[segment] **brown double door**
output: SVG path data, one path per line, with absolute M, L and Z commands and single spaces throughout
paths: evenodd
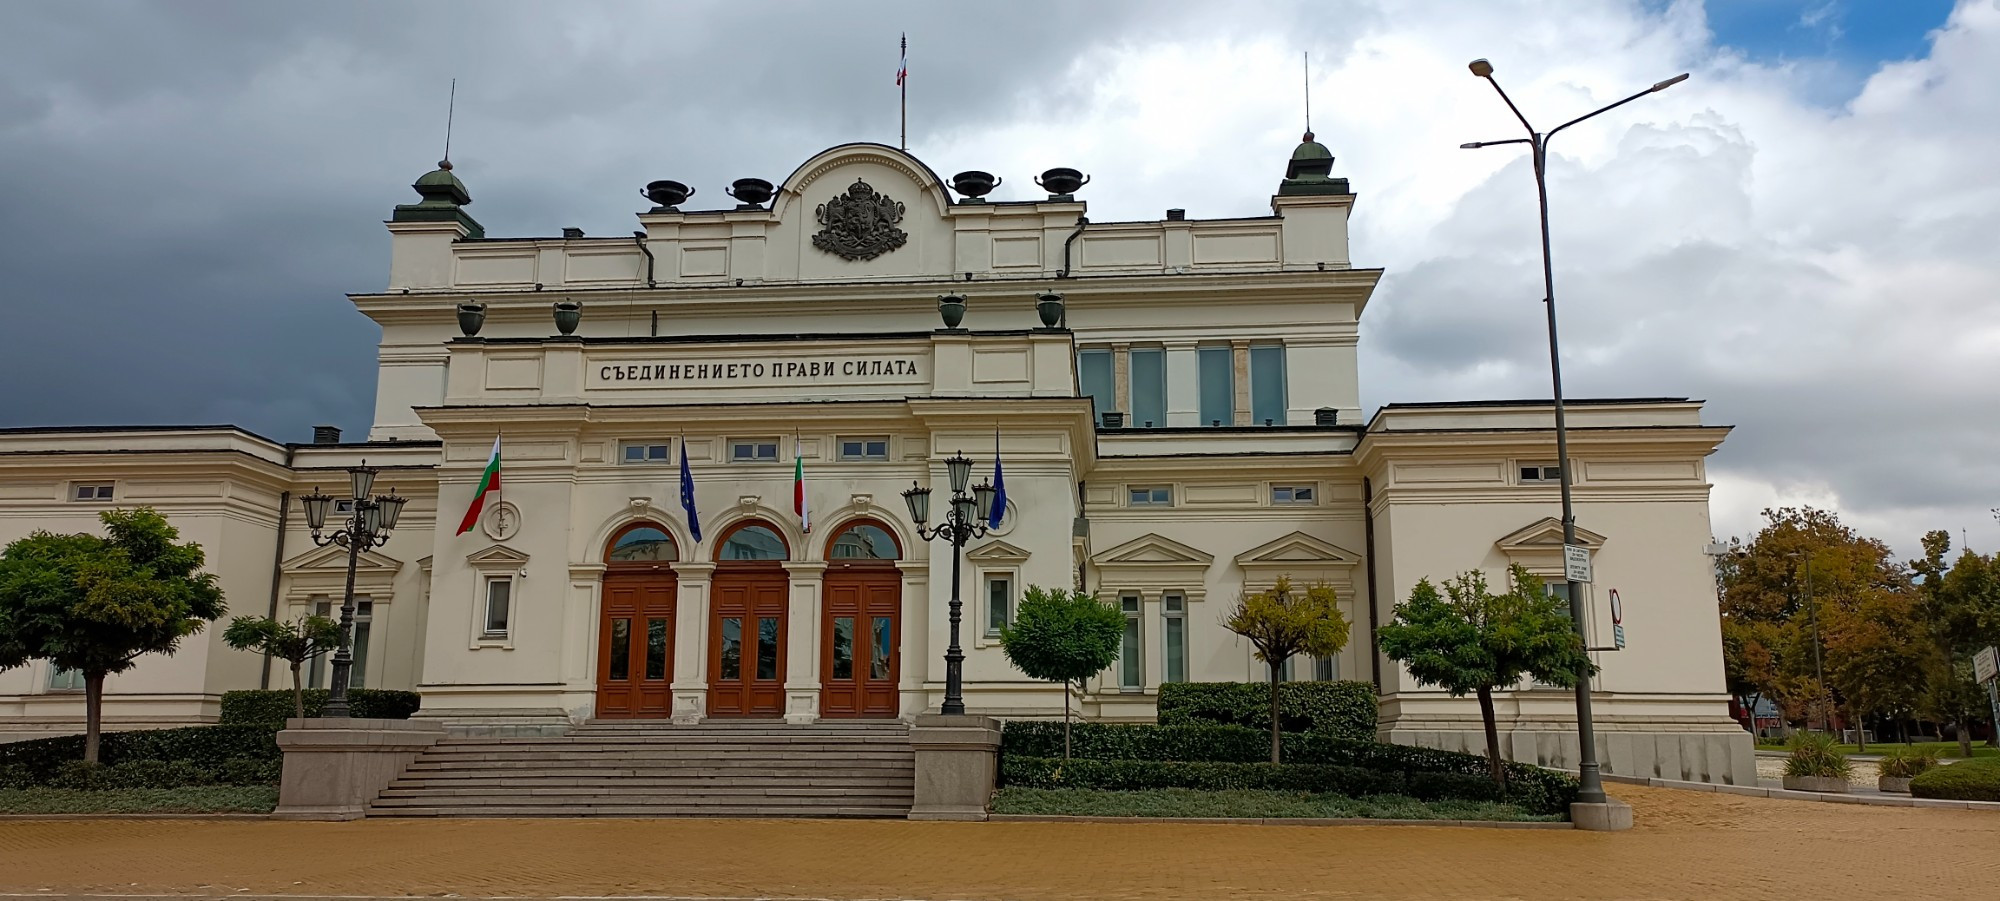
M 720 717 L 776 717 L 783 714 L 785 669 L 788 582 L 786 572 L 778 566 L 747 568 L 736 570 L 719 568 L 714 578 L 710 628 L 708 716 Z
M 822 717 L 894 717 L 898 714 L 900 587 L 900 574 L 892 568 L 831 569 L 825 576 L 821 649 Z
M 598 665 L 596 716 L 600 718 L 664 718 L 670 715 L 676 587 L 675 573 L 663 568 L 657 571 L 631 573 L 609 572 L 603 580 Z

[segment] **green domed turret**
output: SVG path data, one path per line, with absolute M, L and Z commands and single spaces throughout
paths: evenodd
M 461 208 L 472 201 L 465 185 L 452 171 L 452 163 L 447 159 L 440 162 L 437 169 L 425 174 L 415 181 L 412 186 L 422 199 L 418 203 L 396 205 L 391 222 L 431 222 L 456 221 L 467 229 L 469 237 L 484 237 L 483 228 Z
M 1334 179 L 1329 176 L 1335 160 L 1333 153 L 1324 145 L 1316 141 L 1313 133 L 1309 131 L 1303 135 L 1302 143 L 1296 148 L 1287 164 L 1286 175 L 1280 186 L 1279 194 L 1349 194 L 1346 179 Z

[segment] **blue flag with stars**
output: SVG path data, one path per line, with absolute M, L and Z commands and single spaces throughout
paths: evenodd
M 689 529 L 696 543 L 701 540 L 701 533 L 695 501 L 695 489 L 687 454 L 686 445 L 683 440 L 682 447 L 682 456 L 680 468 L 680 490 L 681 504 L 686 514 Z
M 1007 497 L 998 445 L 998 437 L 996 432 L 996 445 L 995 468 L 993 482 L 995 493 L 993 505 L 989 515 L 988 528 L 995 529 L 999 527 L 1004 515 Z

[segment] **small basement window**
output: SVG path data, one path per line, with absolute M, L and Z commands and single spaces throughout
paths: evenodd
M 774 440 L 735 440 L 730 443 L 730 461 L 735 462 L 776 462 L 778 458 L 778 443 Z
M 1172 495 L 1171 488 L 1166 486 L 1134 486 L 1129 488 L 1129 506 L 1172 506 Z
M 884 437 L 863 437 L 861 438 L 841 438 L 839 444 L 839 459 L 843 461 L 883 461 L 888 459 L 888 439 Z
M 1316 503 L 1316 490 L 1314 486 L 1306 485 L 1273 485 L 1272 490 L 1272 503 L 1276 504 L 1297 505 L 1311 505 Z
M 620 461 L 625 464 L 662 464 L 671 463 L 670 446 L 667 442 L 656 443 L 641 441 L 621 443 Z
M 73 501 L 85 502 L 94 501 L 108 501 L 113 499 L 114 493 L 114 483 L 73 483 L 71 495 Z

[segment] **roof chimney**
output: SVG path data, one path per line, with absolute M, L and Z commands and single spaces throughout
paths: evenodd
M 1314 410 L 1315 425 L 1322 426 L 1333 426 L 1337 424 L 1338 416 L 1338 409 L 1329 407 L 1322 407 Z
M 1166 210 L 1166 219 L 1169 221 L 1182 221 L 1186 219 L 1186 213 L 1185 209 L 1179 208 L 1174 208 Z
M 584 237 L 584 232 L 581 228 L 575 227 L 564 227 L 562 230 L 562 237 L 566 239 L 575 239 Z
M 313 433 L 313 444 L 324 445 L 339 444 L 341 440 L 341 431 L 338 427 L 327 425 L 314 426 Z

